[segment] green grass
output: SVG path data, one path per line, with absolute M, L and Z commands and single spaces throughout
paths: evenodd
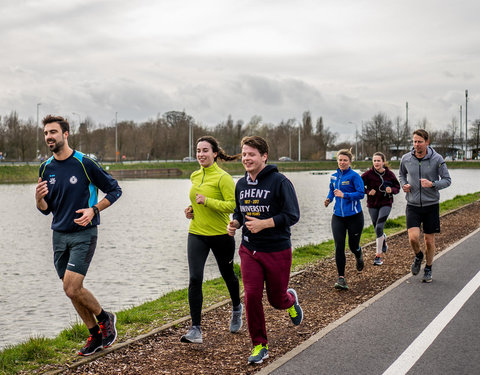
M 183 179 L 189 177 L 193 171 L 198 169 L 198 162 L 152 162 L 145 163 L 103 163 L 104 168 L 108 166 L 109 170 L 128 169 L 177 168 L 181 170 Z M 0 183 L 32 183 L 37 181 L 39 166 L 38 164 L 19 166 L 4 165 L 0 164 Z M 279 170 L 283 172 L 318 170 L 333 170 L 337 168 L 337 161 L 324 161 L 280 162 L 270 161 L 278 166 Z M 234 162 L 219 162 L 222 168 L 231 174 L 241 175 L 245 173 L 242 164 L 238 161 Z M 452 169 L 475 169 L 480 168 L 480 161 L 456 161 L 454 162 L 448 162 L 448 167 Z M 356 161 L 351 165 L 355 169 L 365 170 L 371 167 L 371 161 Z M 390 162 L 392 168 L 397 169 L 399 166 L 399 160 Z
M 77 359 L 77 351 L 84 343 L 88 335 L 88 331 L 82 323 L 78 322 L 64 330 L 55 338 L 34 337 L 18 345 L 9 346 L 0 352 L 0 374 L 14 374 L 20 371 L 32 371 L 43 366 L 70 363 Z M 170 292 L 155 300 L 117 312 L 117 324 L 118 334 L 121 341 L 146 333 L 162 325 L 176 320 L 189 314 L 187 289 Z M 319 244 L 312 244 L 296 248 L 293 254 L 293 270 L 302 269 L 306 265 L 333 256 L 334 250 L 333 239 Z M 218 278 L 204 282 L 204 308 L 229 298 L 228 291 L 222 279 Z M 480 192 L 454 197 L 440 204 L 441 214 L 476 201 L 480 199 Z M 386 235 L 398 232 L 406 228 L 405 216 L 386 221 L 385 229 Z M 362 232 L 362 244 L 375 240 L 375 233 L 371 225 Z M 240 278 L 240 267 L 236 263 L 235 271 Z

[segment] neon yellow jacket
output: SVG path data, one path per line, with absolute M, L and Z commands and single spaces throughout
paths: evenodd
M 230 220 L 229 214 L 233 213 L 235 206 L 235 185 L 232 177 L 215 163 L 206 168 L 201 167 L 200 169 L 192 173 L 190 178 L 192 185 L 189 195 L 194 215 L 189 227 L 189 233 L 206 236 L 210 236 L 227 234 L 227 226 Z M 206 196 L 206 200 L 204 205 L 196 203 L 196 193 Z

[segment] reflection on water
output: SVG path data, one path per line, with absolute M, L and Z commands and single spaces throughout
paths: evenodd
M 102 213 L 102 224 L 99 228 L 99 241 L 94 258 L 84 285 L 92 291 L 104 307 L 115 311 L 157 298 L 169 291 L 185 287 L 188 283 L 188 269 L 186 257 L 186 243 L 188 227 L 183 211 L 188 204 L 189 180 L 182 179 L 142 180 L 121 181 L 123 196 L 118 202 Z M 53 265 L 50 224 L 51 216 L 46 217 L 37 211 L 34 204 L 34 184 L 28 185 L 0 185 L 0 204 L 4 221 L 0 228 L 0 348 L 8 344 L 14 344 L 33 335 L 53 336 L 78 318 L 69 300 L 64 294 Z M 329 174 L 314 174 L 307 172 L 286 173 L 293 182 L 298 196 L 301 212 L 300 222 L 292 228 L 292 241 L 294 247 L 310 243 L 317 243 L 331 238 L 330 223 L 332 207 L 324 208 L 323 204 L 328 188 Z M 463 170 L 451 170 L 453 185 L 441 192 L 442 200 L 479 190 L 472 182 L 478 179 L 479 171 Z M 396 198 L 391 216 L 404 215 L 405 203 L 404 196 L 401 192 Z M 205 276 L 210 279 L 219 276 L 213 256 L 208 259 Z M 369 215 L 365 213 L 366 225 L 370 225 Z M 237 235 L 237 249 L 240 240 Z

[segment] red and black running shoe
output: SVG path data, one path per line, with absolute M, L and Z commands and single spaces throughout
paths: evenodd
M 79 350 L 78 355 L 83 356 L 88 356 L 93 354 L 98 350 L 103 348 L 102 337 L 102 335 L 90 335 L 87 340 L 87 342 L 84 347 Z
M 116 322 L 116 315 L 112 313 L 108 312 L 106 312 L 109 318 L 105 321 L 99 322 L 99 325 L 102 333 L 102 337 L 103 347 L 105 348 L 111 346 L 115 341 L 117 337 Z

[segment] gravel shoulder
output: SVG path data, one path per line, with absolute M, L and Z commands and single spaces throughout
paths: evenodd
M 224 374 L 253 374 L 283 355 L 319 331 L 383 290 L 394 282 L 410 272 L 410 267 L 413 257 L 406 232 L 401 232 L 388 238 L 389 249 L 385 257 L 383 266 L 373 267 L 375 249 L 373 244 L 364 247 L 365 269 L 359 274 L 355 269 L 355 258 L 348 252 L 347 259 L 346 277 L 350 290 L 341 292 L 333 288 L 337 277 L 334 258 L 326 259 L 309 266 L 301 272 L 291 277 L 290 286 L 296 289 L 305 317 L 301 325 L 294 328 L 286 311 L 273 310 L 264 296 L 264 304 L 269 342 L 269 358 L 260 365 L 247 365 L 247 359 L 252 348 L 244 317 L 244 326 L 237 335 L 229 333 L 230 304 L 225 304 L 204 313 L 202 320 L 203 334 L 203 344 L 182 344 L 179 339 L 188 327 L 189 320 L 133 342 L 129 345 L 97 357 L 93 361 L 74 368 L 56 368 L 63 374 Z M 442 216 L 441 221 L 441 233 L 436 236 L 437 253 L 441 251 L 470 233 L 480 226 L 480 200 L 470 205 Z M 435 266 L 433 275 L 435 283 Z

